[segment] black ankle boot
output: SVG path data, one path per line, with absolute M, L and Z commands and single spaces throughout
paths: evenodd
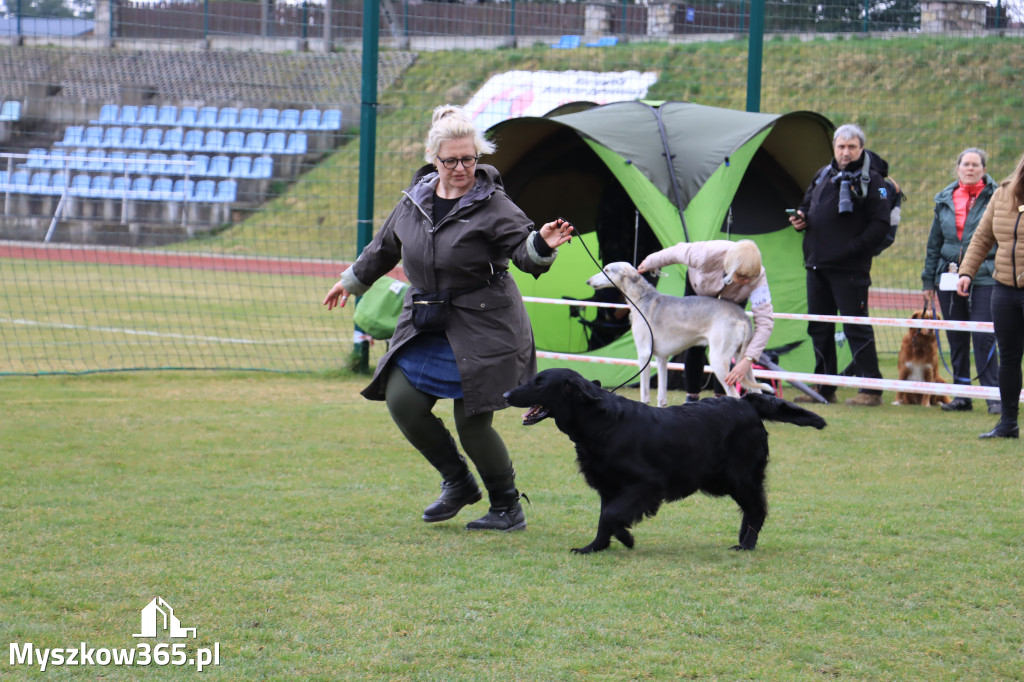
M 1019 438 L 1019 429 L 1016 422 L 1007 422 L 1002 420 L 990 431 L 979 435 L 979 439 L 1002 438 L 1016 439 Z
M 520 496 L 518 492 L 512 504 L 505 506 L 491 506 L 487 514 L 481 518 L 467 524 L 466 530 L 485 530 L 512 531 L 525 530 L 527 526 L 524 513 L 519 501 Z
M 441 495 L 423 511 L 422 520 L 429 523 L 442 521 L 452 518 L 465 506 L 478 502 L 482 499 L 482 493 L 472 473 L 467 471 L 465 477 L 457 481 L 442 481 L 441 486 Z
M 466 530 L 488 530 L 509 531 L 524 530 L 526 526 L 525 516 L 519 502 L 521 495 L 515 486 L 515 474 L 514 469 L 510 469 L 506 474 L 492 478 L 484 477 L 484 484 L 488 491 L 490 500 L 490 509 L 484 517 L 471 522 L 466 526 Z

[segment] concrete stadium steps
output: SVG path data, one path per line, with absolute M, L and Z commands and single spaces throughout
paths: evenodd
M 326 108 L 342 105 L 357 106 L 360 99 L 361 55 L 357 52 L 280 54 L 254 52 L 133 50 L 129 51 L 61 50 L 21 47 L 0 61 L 0 82 L 5 83 L 7 97 L 25 100 L 37 94 L 29 91 L 33 83 L 43 85 L 51 98 L 108 102 L 147 97 L 157 103 L 195 101 L 224 105 L 232 103 L 266 102 L 269 107 L 301 103 L 303 108 L 315 106 Z M 378 74 L 382 87 L 388 87 L 415 59 L 415 52 L 389 51 L 380 54 Z

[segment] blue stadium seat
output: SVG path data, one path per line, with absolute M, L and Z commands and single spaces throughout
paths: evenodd
M 615 46 L 619 39 L 615 36 L 602 36 L 595 42 L 588 42 L 586 45 L 589 47 L 606 47 Z
M 148 199 L 152 186 L 152 179 L 147 176 L 141 176 L 133 180 L 131 184 L 131 189 L 129 194 L 129 198 L 142 199 Z
M 158 200 L 165 201 L 173 200 L 173 182 L 171 178 L 165 177 L 160 177 L 154 180 L 150 192 L 151 198 Z
M 187 174 L 193 174 L 191 160 L 188 154 L 179 152 L 172 154 L 169 158 L 170 163 L 167 166 L 167 175 L 180 176 Z
M 327 109 L 322 114 L 319 129 L 322 130 L 340 130 L 342 122 L 342 111 L 339 109 Z
M 79 125 L 68 126 L 65 130 L 63 139 L 55 143 L 55 146 L 77 147 L 80 146 L 84 133 L 84 127 Z
M 286 154 L 287 140 L 286 133 L 282 132 L 272 132 L 267 137 L 266 144 L 263 151 L 269 154 Z
M 178 125 L 178 118 L 179 114 L 177 106 L 172 105 L 165 105 L 160 107 L 157 118 L 157 123 L 158 125 L 170 127 Z
M 280 111 L 275 108 L 266 108 L 261 111 L 258 127 L 265 130 L 271 130 L 277 128 Z
M 285 109 L 281 111 L 278 121 L 278 129 L 289 131 L 297 130 L 299 126 L 301 118 L 301 112 L 296 109 Z
M 191 200 L 196 181 L 180 179 L 174 182 L 173 193 L 175 197 L 175 200 Z
M 63 172 L 56 172 L 51 177 L 49 186 L 43 189 L 42 194 L 57 195 L 63 194 L 68 184 L 68 175 Z
M 244 129 L 252 129 L 258 126 L 260 112 L 257 108 L 242 108 L 239 113 L 238 124 L 237 128 Z
M 225 136 L 224 143 L 222 148 L 224 152 L 231 153 L 243 153 L 245 146 L 245 133 L 240 130 L 228 130 Z
M 115 104 L 105 104 L 101 106 L 98 118 L 89 123 L 100 125 L 113 125 L 117 124 L 119 113 L 119 106 Z
M 130 126 L 138 124 L 138 117 L 139 107 L 135 105 L 125 105 L 121 107 L 117 122 L 123 126 Z
M 183 149 L 183 142 L 184 132 L 182 128 L 168 128 L 164 134 L 160 149 L 167 151 L 179 151 Z
M 272 178 L 273 170 L 273 159 L 269 156 L 260 156 L 253 161 L 250 178 L 267 179 Z
M 238 127 L 238 109 L 233 107 L 223 107 L 218 112 L 216 120 L 216 127 L 227 129 L 233 129 Z
M 132 174 L 139 174 L 145 172 L 148 155 L 146 152 L 136 151 L 128 154 L 125 164 L 125 172 Z
M 70 170 L 84 170 L 88 159 L 87 155 L 89 151 L 85 148 L 78 148 L 74 150 L 69 150 L 67 157 L 61 167 Z
M 185 132 L 181 148 L 182 151 L 191 152 L 203 150 L 204 144 L 204 131 L 197 129 L 192 129 Z
M 86 174 L 77 174 L 72 179 L 68 190 L 69 194 L 76 196 L 85 196 L 89 195 L 91 186 L 91 176 Z
M 145 173 L 155 176 L 160 175 L 165 175 L 167 172 L 167 163 L 168 158 L 167 154 L 160 152 L 154 152 L 149 154 L 146 164 L 146 168 Z
M 157 125 L 158 117 L 158 109 L 156 105 L 143 105 L 138 112 L 137 124 L 141 126 L 150 126 Z
M 82 169 L 88 173 L 94 173 L 103 172 L 107 161 L 107 156 L 105 150 L 101 149 L 94 149 L 87 152 L 87 159 Z
M 248 156 L 236 156 L 232 161 L 228 175 L 232 178 L 247 178 L 251 176 L 252 158 Z
M 195 186 L 195 191 L 192 196 L 192 200 L 198 202 L 214 202 L 216 194 L 216 182 L 211 180 L 199 180 Z
M 0 107 L 0 122 L 17 122 L 20 118 L 22 103 L 18 100 L 6 100 Z
M 254 131 L 247 135 L 244 147 L 244 152 L 250 154 L 261 154 L 264 150 L 266 142 L 266 133 L 259 131 Z
M 160 150 L 162 143 L 163 130 L 160 128 L 147 128 L 144 132 L 144 136 L 142 141 L 141 148 L 151 150 Z
M 198 109 L 193 106 L 186 106 L 181 108 L 177 125 L 183 127 L 194 127 L 198 118 Z
M 200 107 L 195 125 L 198 127 L 216 127 L 218 107 L 209 106 L 205 106 L 201 108 Z
M 216 193 L 213 201 L 221 203 L 234 203 L 237 198 L 237 181 L 228 179 L 230 180 L 223 180 L 217 183 Z
M 578 48 L 580 45 L 581 39 L 579 35 L 562 35 L 559 43 L 551 45 L 552 48 L 561 49 L 571 49 Z
M 102 140 L 100 146 L 104 148 L 119 148 L 122 146 L 123 128 L 115 125 L 105 128 Z
M 4 188 L 9 192 L 18 193 L 25 193 L 28 188 L 31 176 L 31 171 L 24 169 L 14 170 Z
M 31 176 L 26 191 L 32 194 L 49 194 L 50 190 L 51 174 L 49 171 L 35 171 Z
M 211 158 L 207 170 L 206 175 L 214 177 L 228 177 L 230 173 L 231 158 L 225 155 L 216 155 Z
M 81 142 L 81 146 L 86 147 L 98 147 L 102 145 L 104 131 L 104 127 L 100 126 L 90 126 L 85 129 Z
M 207 132 L 204 139 L 203 151 L 211 153 L 218 153 L 223 149 L 225 134 L 224 130 L 214 129 Z
M 22 168 L 26 168 L 34 170 L 49 169 L 49 151 L 45 148 L 33 148 L 29 151 L 27 160 L 19 166 Z
M 112 178 L 110 188 L 106 195 L 107 197 L 117 199 L 124 199 L 129 192 L 130 188 L 130 181 L 124 176 L 116 176 Z
M 299 123 L 299 129 L 304 130 L 315 130 L 319 129 L 321 117 L 321 113 L 319 109 L 308 109 L 303 111 Z
M 209 156 L 202 154 L 193 154 L 190 158 L 193 164 L 189 170 L 187 175 L 194 176 L 203 176 L 208 174 Z
M 107 175 L 98 175 L 93 176 L 88 195 L 92 197 L 101 198 L 108 196 L 112 183 L 111 177 Z
M 287 146 L 287 153 L 292 154 L 305 154 L 308 148 L 308 139 L 306 133 L 296 132 L 289 135 Z
M 46 162 L 46 168 L 50 170 L 59 170 L 64 168 L 66 163 L 65 157 L 75 151 L 75 150 L 63 148 L 55 148 L 49 152 Z M 84 149 L 82 153 L 84 154 Z
M 137 149 L 141 149 L 143 145 L 144 132 L 142 128 L 133 126 L 125 129 L 122 139 L 121 147 L 128 150 Z
M 107 156 L 107 162 L 103 171 L 117 174 L 124 173 L 127 154 L 124 150 L 111 150 Z

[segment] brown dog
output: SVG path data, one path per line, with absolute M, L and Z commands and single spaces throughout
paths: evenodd
M 940 361 L 935 330 L 923 328 L 909 328 L 903 338 L 898 358 L 899 380 L 905 380 L 932 383 L 946 383 L 938 371 Z M 949 403 L 952 399 L 948 396 L 903 392 L 896 393 L 896 403 L 906 405 L 921 405 L 928 406 Z M 912 313 L 911 319 L 934 319 L 934 314 L 930 311 Z

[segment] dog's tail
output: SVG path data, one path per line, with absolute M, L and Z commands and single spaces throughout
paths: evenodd
M 785 422 L 800 426 L 811 426 L 820 430 L 826 426 L 826 421 L 819 415 L 782 399 L 763 394 L 749 393 L 743 396 L 743 400 L 747 401 L 757 412 L 761 419 L 776 422 Z

